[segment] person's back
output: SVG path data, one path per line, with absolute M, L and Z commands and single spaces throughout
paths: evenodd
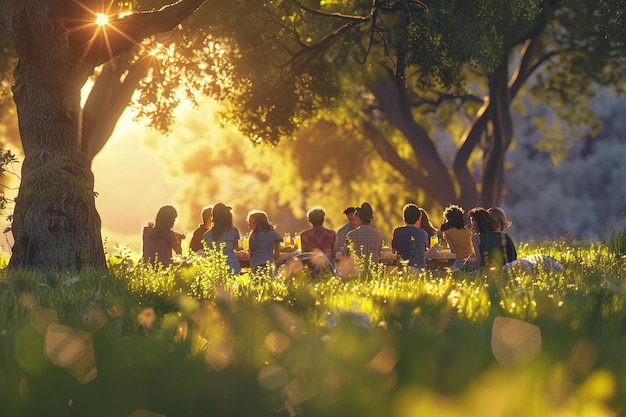
M 190 250 L 194 252 L 198 252 L 203 250 L 203 241 L 204 235 L 207 231 L 211 229 L 212 225 L 213 207 L 211 206 L 207 206 L 202 209 L 201 214 L 202 223 L 194 230 L 189 246 Z
M 469 211 L 469 215 L 473 232 L 472 241 L 476 262 L 476 266 L 499 270 L 506 263 L 515 260 L 517 256 L 513 243 L 506 233 L 497 230 L 496 219 L 485 209 L 481 207 L 476 207 Z
M 450 249 L 455 255 L 456 261 L 451 268 L 456 269 L 462 265 L 464 260 L 469 256 L 473 254 L 472 233 L 468 228 L 464 216 L 465 213 L 462 207 L 452 204 L 445 208 L 443 213 L 444 223 L 440 226 L 443 233 L 443 237 L 447 242 Z
M 418 227 L 426 231 L 429 238 L 427 245 L 427 249 L 430 249 L 431 245 L 431 238 L 437 237 L 437 230 L 431 222 L 427 212 L 423 208 L 419 208 L 421 215 L 417 227 Z
M 214 245 L 215 248 L 221 248 L 226 257 L 227 263 L 235 273 L 240 273 L 241 269 L 240 263 L 236 256 L 235 252 L 236 246 L 240 237 L 237 227 L 231 226 L 216 239 L 213 238 L 212 234 L 213 230 L 208 230 L 204 235 L 204 239 L 208 246 Z
M 506 232 L 506 229 L 512 225 L 512 222 L 508 220 L 506 213 L 502 208 L 498 207 L 492 207 L 487 210 L 490 215 L 494 218 L 496 222 L 496 226 L 495 230 L 504 233 L 503 241 L 506 240 L 505 253 L 506 254 L 505 263 L 513 261 L 517 259 L 517 254 L 516 249 L 514 243 L 510 237 Z
M 232 208 L 221 203 L 217 203 L 213 209 L 213 214 L 214 220 L 212 229 L 207 231 L 203 237 L 208 247 L 213 247 L 216 249 L 221 249 L 226 258 L 226 262 L 233 272 L 237 274 L 241 272 L 241 266 L 239 261 L 235 254 L 235 250 L 240 236 L 237 228 L 233 226 L 231 210 Z
M 275 230 L 271 229 L 272 230 L 264 230 L 252 233 L 249 239 L 250 261 L 250 267 L 255 268 L 276 260 L 275 251 L 275 247 L 276 243 L 280 243 L 283 239 Z
M 266 213 L 259 211 L 251 211 L 248 216 L 248 221 L 251 232 L 249 239 L 250 268 L 255 269 L 273 262 L 279 259 L 280 251 L 280 243 L 284 240 L 274 229 L 274 227 L 270 224 Z
M 304 231 L 300 234 L 301 240 L 302 252 L 311 252 L 315 250 L 319 250 L 326 254 L 333 260 L 336 252 L 336 233 L 332 230 L 324 228 L 323 224 L 325 216 L 325 212 L 320 206 L 307 211 L 307 218 L 313 227 L 311 229 Z
M 352 249 L 355 254 L 366 257 L 371 255 L 372 261 L 379 262 L 380 252 L 382 249 L 382 243 L 383 237 L 381 232 L 368 224 L 362 224 L 362 225 L 348 233 L 346 241 L 346 245 L 348 246 L 352 245 Z M 352 253 L 348 248 L 348 254 Z M 344 255 L 346 252 L 346 248 L 344 248 Z
M 466 228 L 458 229 L 460 228 L 450 228 L 443 232 L 443 236 L 446 240 L 451 249 L 451 251 L 455 253 L 455 259 L 462 260 L 473 254 L 473 249 L 471 239 L 471 231 Z
M 355 229 L 359 226 L 359 222 L 355 207 L 347 207 L 343 212 L 344 215 L 346 215 L 348 222 L 343 226 L 337 230 L 336 235 L 336 246 L 338 255 L 342 254 L 345 246 L 346 237 L 349 232 Z
M 315 250 L 319 250 L 325 253 L 334 260 L 335 250 L 334 251 L 335 246 L 336 234 L 333 230 L 327 229 L 322 226 L 316 226 L 301 233 L 301 238 L 302 252 L 311 252 Z
M 172 230 L 177 214 L 175 208 L 171 206 L 164 206 L 159 209 L 154 223 L 150 222 L 142 231 L 142 262 L 155 264 L 160 263 L 167 268 L 172 262 L 172 250 L 178 254 L 182 254 L 181 240 L 185 238 L 185 233 L 179 233 Z
M 392 250 L 397 253 L 399 259 L 408 261 L 408 265 L 417 268 L 426 268 L 425 252 L 428 245 L 429 236 L 426 230 L 416 226 L 422 215 L 420 210 L 416 204 L 406 204 L 403 209 L 403 217 L 406 225 L 394 229 L 391 244 Z
M 374 220 L 373 211 L 369 203 L 364 203 L 356 210 L 359 217 L 361 224 L 358 228 L 351 231 L 347 234 L 346 241 L 346 245 L 343 251 L 343 255 L 351 255 L 354 250 L 354 254 L 366 257 L 371 257 L 372 261 L 378 262 L 379 260 L 383 237 L 381 232 L 370 225 L 370 221 Z
M 508 261 L 505 261 L 505 252 L 504 250 L 506 242 L 501 232 L 488 232 L 480 234 L 480 243 L 479 248 L 481 256 L 481 266 L 501 268 Z
M 160 262 L 165 267 L 169 266 L 172 262 L 172 251 L 173 247 L 171 241 L 167 236 L 157 239 L 152 239 L 153 227 L 151 226 L 147 226 L 143 228 L 142 239 L 142 262 L 155 264 L 155 263 Z

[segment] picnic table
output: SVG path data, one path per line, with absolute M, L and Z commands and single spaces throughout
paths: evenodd
M 250 264 L 250 255 L 248 251 L 236 251 L 236 255 L 242 268 L 249 268 Z M 275 263 L 278 265 L 282 265 L 290 259 L 297 255 L 297 254 L 301 252 L 293 250 L 295 251 L 281 251 L 278 261 Z
M 427 267 L 433 269 L 450 267 L 454 263 L 456 256 L 448 249 L 442 249 L 437 246 L 427 252 L 426 257 Z M 390 250 L 383 249 L 379 257 L 379 262 L 387 266 L 398 267 L 398 262 L 397 255 Z M 279 266 L 301 253 L 298 249 L 291 251 L 281 251 L 278 261 L 275 263 Z M 242 268 L 249 268 L 250 255 L 248 251 L 238 251 L 236 254 Z M 339 258 L 334 261 L 339 261 Z
M 426 254 L 426 262 L 428 268 L 440 268 L 451 267 L 456 258 L 456 254 L 451 252 L 450 250 L 441 248 L 437 245 L 430 249 Z M 397 255 L 390 250 L 382 250 L 378 261 L 388 266 L 398 266 L 398 262 Z

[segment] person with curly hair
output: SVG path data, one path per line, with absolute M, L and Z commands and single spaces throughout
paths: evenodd
M 456 270 L 462 267 L 464 262 L 468 257 L 473 256 L 472 234 L 467 225 L 464 217 L 465 212 L 460 206 L 452 204 L 446 207 L 443 214 L 444 222 L 441 227 L 443 237 L 447 242 L 451 252 L 455 254 L 455 260 L 450 269 Z

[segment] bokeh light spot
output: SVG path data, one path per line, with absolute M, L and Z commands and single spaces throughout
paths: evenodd
M 270 332 L 265 338 L 265 345 L 268 350 L 277 355 L 289 348 L 290 344 L 289 337 L 282 333 L 278 332 Z
M 279 388 L 286 384 L 288 380 L 288 376 L 286 371 L 280 366 L 273 365 L 265 368 L 260 371 L 258 375 L 258 381 L 262 387 L 268 390 L 274 390 Z
M 521 320 L 502 317 L 497 317 L 494 321 L 492 329 L 492 351 L 495 357 L 501 364 L 511 366 L 517 365 L 529 362 L 540 352 L 542 345 L 541 331 L 538 326 L 530 324 Z

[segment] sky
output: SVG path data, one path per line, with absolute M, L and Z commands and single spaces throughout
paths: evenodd
M 153 221 L 157 211 L 163 205 L 173 204 L 174 195 L 180 185 L 166 175 L 164 166 L 154 149 L 145 144 L 145 138 L 162 135 L 132 120 L 130 113 L 125 111 L 109 141 L 94 160 L 92 168 L 95 177 L 96 205 L 102 221 L 102 236 L 110 254 L 114 244 L 121 244 L 139 253 L 141 246 L 141 231 L 148 221 Z M 196 223 L 181 213 L 176 226 L 187 228 Z
M 149 221 L 153 221 L 157 211 L 162 205 L 173 204 L 175 192 L 181 186 L 175 180 L 166 175 L 166 168 L 160 160 L 156 150 L 148 146 L 145 139 L 156 138 L 162 134 L 154 130 L 146 127 L 133 120 L 130 112 L 124 112 L 109 141 L 94 160 L 92 168 L 95 178 L 96 206 L 102 221 L 102 235 L 108 253 L 115 253 L 114 245 L 118 244 L 128 247 L 138 254 L 141 249 L 141 228 Z M 11 234 L 7 233 L 0 238 L 0 255 L 9 257 L 13 240 Z M 184 230 L 195 226 L 197 221 L 181 212 L 176 224 Z M 4 215 L 0 220 L 0 227 L 3 231 L 9 224 Z M 14 198 L 18 189 L 6 190 L 8 198 Z M 22 164 L 17 164 L 13 168 L 19 174 Z

